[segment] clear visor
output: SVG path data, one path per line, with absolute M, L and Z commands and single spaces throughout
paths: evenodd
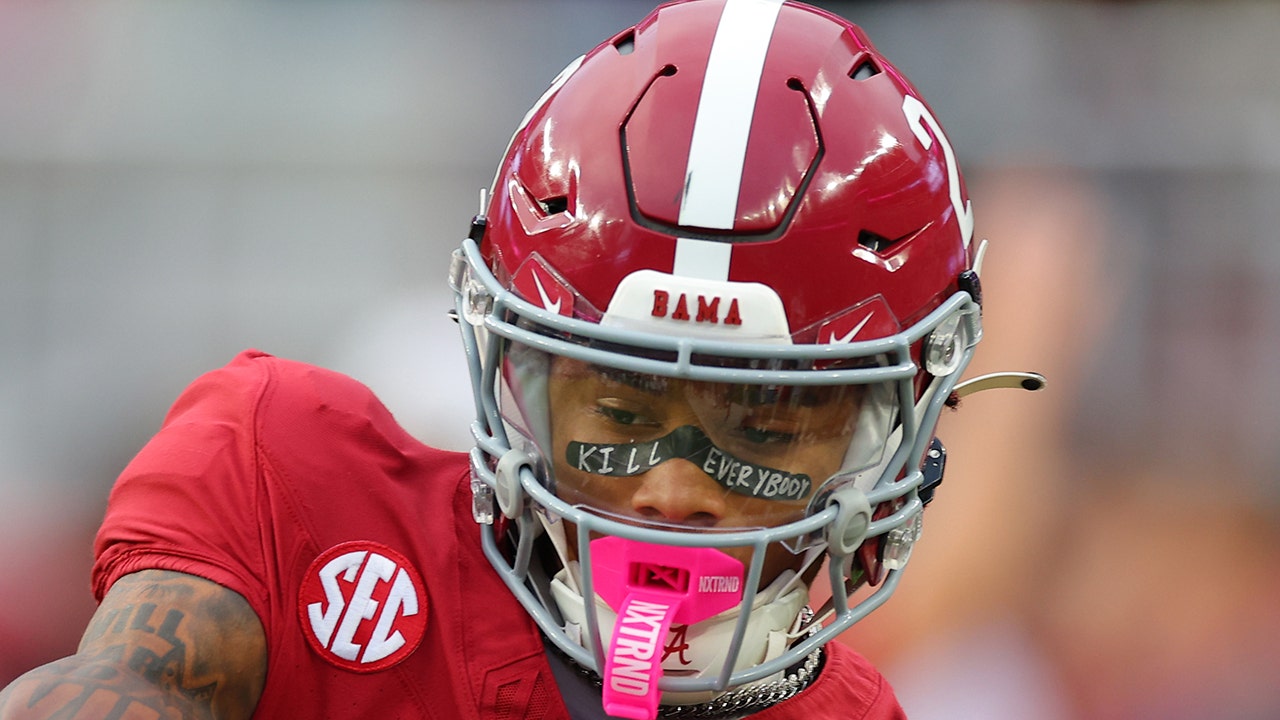
M 739 530 L 776 526 L 803 518 L 816 494 L 831 484 L 855 480 L 860 471 L 879 465 L 895 414 L 892 383 L 833 385 L 779 385 L 696 381 L 628 371 L 557 355 L 516 343 L 509 348 L 504 361 L 502 412 L 509 426 L 535 443 L 553 491 L 564 501 L 599 515 L 675 529 Z

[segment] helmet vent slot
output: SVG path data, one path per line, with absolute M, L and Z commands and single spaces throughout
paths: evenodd
M 635 45 L 635 32 L 632 30 L 621 36 L 613 43 L 615 48 L 620 55 L 629 55 L 634 51 Z
M 558 196 L 549 198 L 538 200 L 538 204 L 544 215 L 548 216 L 566 212 L 568 208 L 568 198 L 564 196 Z
M 859 63 L 850 71 L 849 75 L 852 79 L 860 81 L 865 80 L 880 74 L 881 71 L 872 60 L 866 59 Z
M 877 253 L 882 253 L 902 239 L 891 239 L 877 233 L 864 229 L 859 232 L 857 243 Z

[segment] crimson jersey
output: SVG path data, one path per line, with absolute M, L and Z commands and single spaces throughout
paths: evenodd
M 478 528 L 472 519 L 467 455 L 431 449 L 410 437 L 366 387 L 337 373 L 248 351 L 223 368 L 198 378 L 177 400 L 158 433 L 126 468 L 111 494 L 106 517 L 97 537 L 93 587 L 99 600 L 119 576 L 144 569 L 174 570 L 206 578 L 242 594 L 261 619 L 268 645 L 267 680 L 255 718 L 568 719 L 538 629 L 482 555 Z M 761 718 L 901 718 L 902 714 L 884 678 L 851 650 L 833 643 L 819 679 L 799 696 L 754 716 Z

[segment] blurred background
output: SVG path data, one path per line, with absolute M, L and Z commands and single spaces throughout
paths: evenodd
M 1280 718 L 1280 251 L 1280 2 L 1009 2 L 818 2 L 862 25 L 882 51 L 913 79 L 946 127 L 968 180 L 980 235 L 992 240 L 985 273 L 987 337 L 972 371 L 1036 369 L 1051 377 L 1047 392 L 972 395 L 940 428 L 952 461 L 899 594 L 845 638 L 882 667 L 913 719 Z M 463 236 L 513 127 L 567 62 L 648 12 L 648 2 L 115 0 L 0 0 L 0 685 L 33 666 L 72 652 L 94 606 L 89 591 L 90 544 L 114 476 L 157 428 L 169 404 L 191 379 L 249 346 L 342 370 L 371 385 L 418 438 L 447 448 L 466 448 L 470 402 L 444 280 L 450 251 Z

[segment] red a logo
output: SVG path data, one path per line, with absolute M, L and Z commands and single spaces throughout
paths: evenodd
M 691 648 L 687 638 L 688 625 L 679 624 L 671 626 L 667 643 L 664 648 L 662 660 L 664 663 L 673 654 L 677 656 L 677 661 L 682 665 L 690 665 L 691 661 L 685 656 L 685 652 Z

